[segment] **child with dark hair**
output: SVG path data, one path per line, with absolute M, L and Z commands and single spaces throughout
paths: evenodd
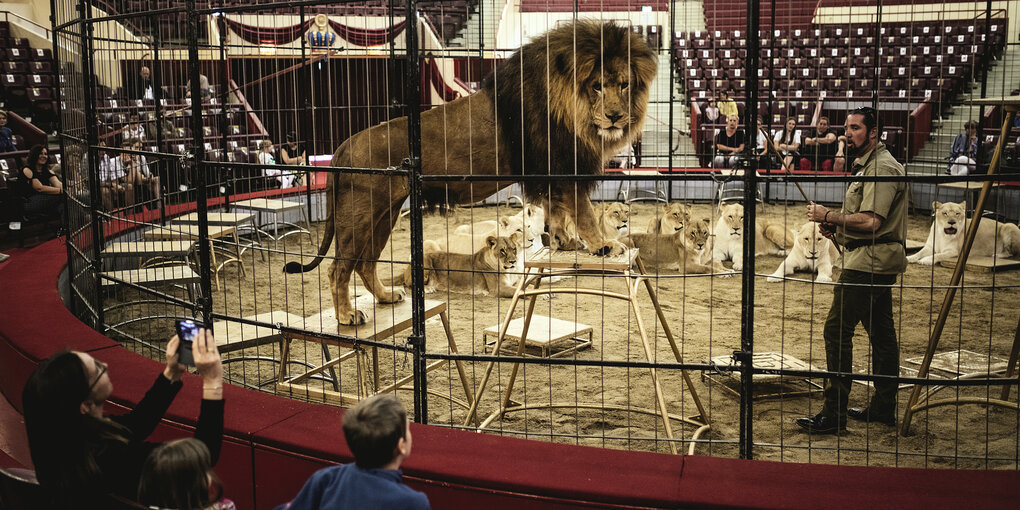
M 163 443 L 151 452 L 142 468 L 138 492 L 138 502 L 151 507 L 180 510 L 237 510 L 233 501 L 223 498 L 221 482 L 212 469 L 211 454 L 203 442 L 193 438 L 184 438 Z
M 347 411 L 343 419 L 343 431 L 348 445 L 355 457 L 355 463 L 325 468 L 314 473 L 291 503 L 276 508 L 291 510 L 319 509 L 328 510 L 381 508 L 397 510 L 403 509 L 418 510 L 431 508 L 426 495 L 402 484 L 400 465 L 410 455 L 412 440 L 409 424 L 403 405 L 393 395 L 377 395 L 359 403 Z

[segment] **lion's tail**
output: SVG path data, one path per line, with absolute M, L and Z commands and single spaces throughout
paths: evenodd
M 794 246 L 795 237 L 791 231 L 780 224 L 776 223 L 766 222 L 762 228 L 762 232 L 765 237 L 777 245 L 786 250 L 792 250 Z
M 306 272 L 316 268 L 322 261 L 332 243 L 334 235 L 334 205 L 335 197 L 333 192 L 335 185 L 335 174 L 330 173 L 327 179 L 327 183 L 325 195 L 325 199 L 327 206 L 327 216 L 325 230 L 316 258 L 307 264 L 303 265 L 299 262 L 295 261 L 289 262 L 283 268 L 284 272 L 290 274 Z

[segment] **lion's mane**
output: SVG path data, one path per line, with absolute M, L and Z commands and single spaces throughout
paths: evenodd
M 650 84 L 656 73 L 656 56 L 643 39 L 623 26 L 590 20 L 583 20 L 576 23 L 562 25 L 524 45 L 483 81 L 482 88 L 494 98 L 497 121 L 513 173 L 517 175 L 598 175 L 602 173 L 606 162 L 640 134 L 647 107 Z M 606 69 L 623 66 L 630 71 L 629 111 L 632 122 L 624 128 L 623 136 L 613 140 L 601 137 L 593 123 L 592 102 L 590 98 L 592 83 L 602 77 Z M 523 186 L 527 198 L 532 202 L 558 188 L 565 189 L 564 183 L 525 182 Z M 577 182 L 577 192 L 587 194 L 595 186 L 595 182 Z

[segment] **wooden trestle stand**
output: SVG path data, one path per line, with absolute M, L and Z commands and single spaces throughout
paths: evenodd
M 646 359 L 650 362 L 655 358 L 638 305 L 639 286 L 643 283 L 677 362 L 682 363 L 682 357 L 658 300 L 653 286 L 646 276 L 647 272 L 635 250 L 630 250 L 623 261 L 593 258 L 591 262 L 578 262 L 574 253 L 567 254 L 570 260 L 557 261 L 549 252 L 539 252 L 534 259 L 524 262 L 525 274 L 520 280 L 499 331 L 493 353 L 499 355 L 509 325 L 512 321 L 515 309 L 522 298 L 529 297 L 521 338 L 526 338 L 537 300 L 540 295 L 567 294 L 583 294 L 618 299 L 629 303 L 634 315 Z M 670 420 L 675 420 L 698 427 L 691 437 L 689 454 L 693 454 L 697 439 L 710 428 L 708 416 L 686 370 L 681 370 L 683 379 L 699 413 L 696 417 L 686 417 L 670 414 L 655 369 L 649 369 L 654 388 L 658 410 L 607 404 L 593 404 L 574 402 L 556 402 L 539 404 L 515 403 L 511 399 L 520 361 L 514 363 L 498 409 L 484 420 L 478 428 L 483 428 L 509 412 L 543 408 L 589 408 L 641 413 L 661 417 L 671 451 L 678 453 Z M 540 287 L 542 279 L 558 276 L 606 276 L 622 275 L 627 284 L 627 294 L 600 289 Z M 485 390 L 496 361 L 492 361 L 487 365 L 464 425 L 466 426 L 475 418 L 479 401 Z M 526 342 L 519 340 L 515 354 L 519 357 L 524 355 Z M 534 288 L 529 290 L 528 286 L 533 284 Z M 631 270 L 636 266 L 638 273 Z
M 965 268 L 969 254 L 977 233 L 986 200 L 992 187 L 992 181 L 984 181 L 982 186 L 973 217 L 969 222 L 963 243 L 937 319 L 931 333 L 924 357 L 919 369 L 917 378 L 927 377 L 931 364 Z M 927 395 L 923 402 L 918 402 L 922 389 L 920 385 L 915 385 L 909 397 L 901 424 L 900 432 L 903 436 L 908 434 L 913 414 L 924 409 L 945 405 L 977 404 L 997 406 L 1020 410 L 1020 405 L 1009 401 L 1010 385 L 1004 385 L 999 399 L 968 397 L 957 397 L 935 400 L 930 399 L 931 393 Z M 968 101 L 969 104 L 984 105 L 1002 105 L 1005 113 L 999 139 L 989 166 L 988 175 L 994 175 L 999 166 L 1009 130 L 1020 107 L 1020 96 L 979 99 Z M 1020 319 L 1018 319 L 1018 330 L 1015 335 L 1005 375 L 1006 379 L 1014 377 L 1020 350 Z

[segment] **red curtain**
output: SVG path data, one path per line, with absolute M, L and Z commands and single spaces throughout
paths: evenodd
M 244 40 L 252 44 L 266 44 L 281 45 L 290 43 L 302 37 L 305 32 L 313 25 L 314 20 L 310 19 L 301 24 L 285 27 L 262 27 L 247 25 L 225 18 L 226 25 Z M 371 29 L 351 27 L 330 21 L 330 25 L 339 37 L 353 45 L 360 46 L 375 46 L 390 42 L 405 29 L 406 20 L 387 28 L 379 29 Z
M 406 21 L 401 22 L 388 28 L 380 29 L 355 28 L 330 21 L 330 25 L 334 30 L 338 36 L 353 45 L 360 46 L 374 46 L 384 44 L 390 42 L 405 29 Z
M 225 18 L 224 19 L 225 23 L 244 40 L 252 44 L 269 44 L 278 45 L 287 44 L 303 36 L 304 33 L 315 21 L 310 19 L 303 23 L 287 27 L 262 27 L 247 25 Z
M 448 85 L 444 80 L 441 74 L 437 63 L 435 59 L 428 59 L 428 67 L 425 72 L 429 75 L 429 80 L 432 86 L 437 90 L 444 101 L 451 101 L 455 99 L 459 96 L 459 92 Z

